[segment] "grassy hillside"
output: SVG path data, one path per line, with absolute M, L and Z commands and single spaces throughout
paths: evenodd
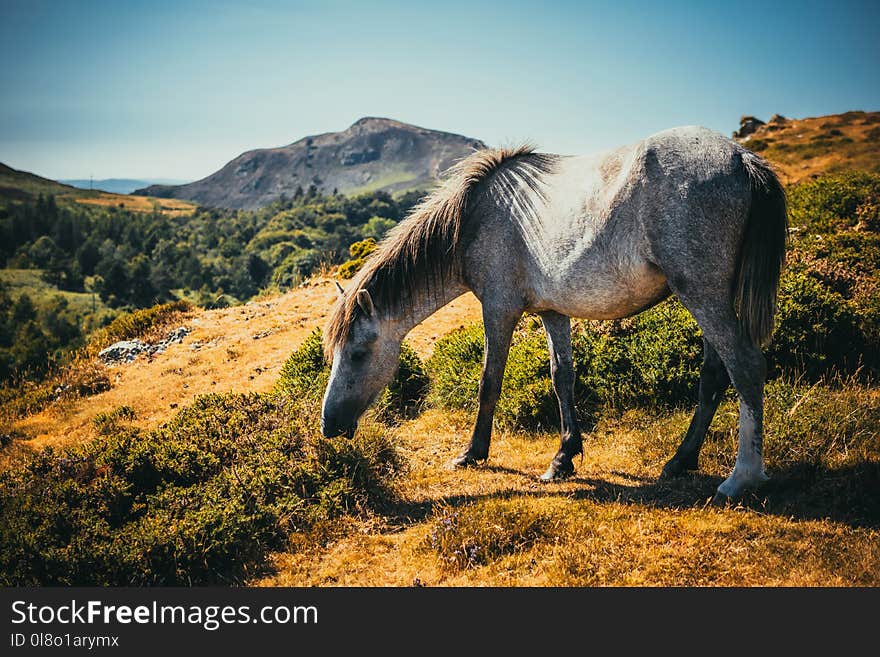
M 58 202 L 81 203 L 100 206 L 113 206 L 128 209 L 135 212 L 158 212 L 171 216 L 188 215 L 195 209 L 195 203 L 172 199 L 159 199 L 150 197 L 108 193 L 97 190 L 86 190 L 59 183 L 30 173 L 13 169 L 0 162 L 0 202 L 31 201 L 40 195 L 54 195 Z
M 0 197 L 15 200 L 20 200 L 34 197 L 40 194 L 67 195 L 77 196 L 82 190 L 31 174 L 27 172 L 19 171 L 0 163 Z
M 745 146 L 769 159 L 780 173 L 785 183 L 795 183 L 818 175 L 857 171 L 880 172 L 880 112 L 866 112 L 854 111 L 842 114 L 800 119 L 785 119 L 768 123 L 758 128 L 756 132 L 741 141 Z
M 0 285 L 4 286 L 14 300 L 23 294 L 29 295 L 35 304 L 39 307 L 55 297 L 63 298 L 68 308 L 78 315 L 83 316 L 90 314 L 111 313 L 110 308 L 102 301 L 98 295 L 86 292 L 73 292 L 59 289 L 44 279 L 42 270 L 36 269 L 0 269 Z

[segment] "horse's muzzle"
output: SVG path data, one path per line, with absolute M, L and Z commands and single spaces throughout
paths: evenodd
M 321 430 L 324 437 L 331 438 L 343 435 L 350 439 L 354 436 L 357 426 L 357 422 L 348 425 L 335 423 L 322 416 L 321 421 Z

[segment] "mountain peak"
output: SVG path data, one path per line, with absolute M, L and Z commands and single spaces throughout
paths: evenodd
M 344 131 L 306 137 L 286 146 L 249 151 L 232 160 L 220 170 L 202 180 L 180 186 L 154 185 L 134 193 L 161 197 L 191 200 L 205 205 L 238 209 L 256 209 L 286 196 L 291 198 L 298 189 L 307 189 L 312 186 L 325 193 L 337 192 L 353 194 L 375 191 L 400 192 L 431 187 L 442 172 L 458 160 L 484 145 L 481 141 L 455 134 L 427 129 L 387 118 L 368 116 L 359 119 Z
M 379 117 L 367 116 L 359 119 L 350 126 L 352 128 L 361 127 L 382 126 L 380 127 L 391 126 L 402 126 L 413 127 L 398 121 L 384 117 Z

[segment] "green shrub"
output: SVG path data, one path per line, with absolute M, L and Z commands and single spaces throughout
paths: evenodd
M 812 232 L 830 232 L 857 225 L 859 218 L 859 208 L 868 204 L 876 205 L 880 197 L 880 175 L 861 172 L 851 172 L 838 175 L 825 176 L 799 184 L 787 190 L 790 218 L 792 226 Z
M 431 381 L 429 400 L 432 405 L 444 408 L 458 408 L 472 411 L 476 410 L 480 376 L 482 368 L 484 344 L 484 332 L 482 324 L 475 323 L 455 330 L 438 340 L 433 352 L 426 365 Z
M 782 278 L 776 329 L 767 353 L 771 363 L 778 370 L 804 374 L 812 381 L 828 374 L 852 372 L 863 364 L 876 367 L 877 347 L 862 328 L 862 322 L 855 306 L 808 274 L 789 272 Z
M 377 246 L 376 239 L 369 237 L 364 240 L 352 244 L 349 248 L 351 259 L 341 264 L 336 273 L 342 278 L 347 279 L 353 277 L 356 272 L 364 265 L 368 256 L 376 250 Z
M 382 415 L 392 418 L 408 417 L 419 410 L 422 402 L 428 394 L 430 381 L 424 365 L 416 352 L 408 344 L 402 343 L 397 372 L 385 391 L 379 403 L 382 410 Z
M 535 429 L 549 429 L 559 426 L 559 407 L 552 384 L 546 339 L 538 322 L 533 322 L 525 319 L 526 327 L 518 332 L 511 346 L 502 387 L 502 393 L 496 408 L 496 417 L 501 424 L 509 426 L 522 426 Z
M 330 370 L 325 361 L 322 343 L 322 334 L 320 329 L 315 329 L 287 359 L 281 369 L 279 378 L 275 385 L 275 392 L 293 399 L 307 399 L 313 401 L 320 401 L 326 387 Z
M 395 451 L 384 435 L 367 426 L 354 440 L 326 440 L 315 435 L 307 410 L 270 395 L 203 395 L 162 428 L 147 432 L 117 425 L 92 441 L 58 452 L 48 449 L 35 455 L 20 467 L 0 474 L 0 585 L 194 585 L 239 581 L 260 564 L 267 551 L 285 548 L 289 536 L 344 513 L 361 513 L 386 503 L 393 495 L 388 481 L 399 465 Z
M 604 405 L 620 408 L 633 404 L 671 406 L 693 403 L 698 385 L 702 351 L 702 340 L 700 330 L 689 312 L 677 300 L 669 300 L 632 318 L 618 323 L 610 332 L 600 333 L 598 323 L 586 324 L 573 335 L 573 347 L 580 378 L 587 393 Z
M 316 328 L 288 359 L 282 367 L 280 375 L 275 387 L 275 392 L 292 399 L 304 399 L 318 403 L 322 398 L 329 379 L 330 369 L 324 358 L 322 343 L 322 332 Z M 380 418 L 393 421 L 402 417 L 406 417 L 417 411 L 428 390 L 429 380 L 423 364 L 414 350 L 404 342 L 402 345 L 396 374 L 377 402 Z
M 122 405 L 110 411 L 98 413 L 91 421 L 97 433 L 104 435 L 117 431 L 121 425 L 135 420 L 137 416 L 135 411 L 130 406 Z

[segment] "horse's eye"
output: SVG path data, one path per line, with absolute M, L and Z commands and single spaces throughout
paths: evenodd
M 366 351 L 362 350 L 352 352 L 351 357 L 352 362 L 358 363 L 363 361 L 366 356 Z

